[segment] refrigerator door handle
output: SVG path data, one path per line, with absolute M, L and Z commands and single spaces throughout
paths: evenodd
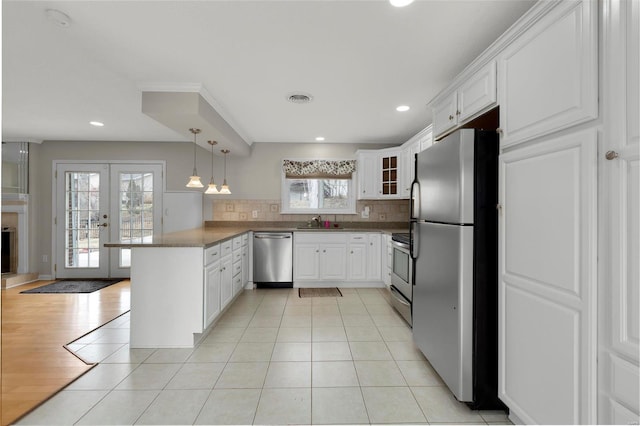
M 416 232 L 415 227 L 416 229 L 417 223 L 414 221 L 410 221 L 410 257 L 414 260 L 418 258 L 419 254 L 419 232 Z M 415 285 L 415 278 L 412 283 Z
M 420 212 L 420 183 L 416 180 L 411 184 L 410 199 L 411 204 L 410 213 L 410 220 L 417 220 L 419 216 Z

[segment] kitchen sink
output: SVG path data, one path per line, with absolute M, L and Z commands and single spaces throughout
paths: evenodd
M 338 229 L 343 229 L 342 225 L 337 225 L 333 224 L 328 228 L 326 228 L 322 226 L 311 225 L 303 224 L 304 225 L 299 225 L 295 228 L 298 229 L 313 230 L 324 231 L 328 231 Z

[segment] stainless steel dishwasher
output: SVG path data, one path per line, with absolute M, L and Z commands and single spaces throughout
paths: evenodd
M 293 287 L 293 240 L 291 232 L 255 232 L 253 239 L 253 281 L 259 287 Z

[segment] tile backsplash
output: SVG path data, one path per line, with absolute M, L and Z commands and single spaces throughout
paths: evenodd
M 213 210 L 213 221 L 264 221 L 301 222 L 310 219 L 312 215 L 307 213 L 303 214 L 280 214 L 281 203 L 279 199 L 270 200 L 232 199 L 225 200 L 217 199 L 212 201 Z M 409 200 L 361 200 L 356 203 L 357 214 L 328 214 L 322 215 L 329 220 L 340 223 L 359 222 L 403 222 L 408 220 L 409 212 Z M 369 218 L 362 218 L 361 213 L 367 205 L 369 209 Z

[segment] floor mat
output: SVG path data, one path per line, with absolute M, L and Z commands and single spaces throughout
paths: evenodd
M 94 280 L 60 280 L 50 284 L 28 290 L 23 291 L 20 293 L 91 293 L 93 292 L 122 281 L 122 279 L 115 279 L 105 280 L 98 279 Z
M 338 288 L 299 288 L 299 298 L 310 297 L 342 297 L 342 294 Z

